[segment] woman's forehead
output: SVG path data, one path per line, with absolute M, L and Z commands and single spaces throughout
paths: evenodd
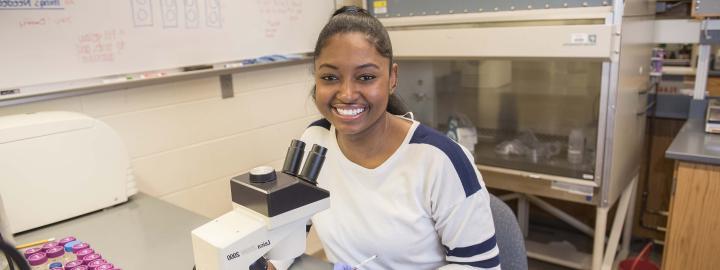
M 351 33 L 342 33 L 331 36 L 321 50 L 315 61 L 316 66 L 329 63 L 330 64 L 350 64 L 363 65 L 369 63 L 373 63 L 379 66 L 384 66 L 389 63 L 389 59 L 381 55 L 373 43 L 369 41 L 365 34 L 357 32 Z

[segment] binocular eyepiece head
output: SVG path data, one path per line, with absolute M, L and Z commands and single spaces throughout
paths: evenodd
M 282 172 L 292 175 L 311 183 L 317 186 L 317 178 L 324 162 L 327 149 L 315 143 L 308 154 L 301 172 L 300 168 L 304 154 L 305 143 L 299 140 L 293 139 L 289 147 L 283 166 Z

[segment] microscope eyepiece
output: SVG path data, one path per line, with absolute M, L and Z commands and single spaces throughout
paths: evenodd
M 304 155 L 304 151 L 305 143 L 299 140 L 293 139 L 288 149 L 284 163 L 282 171 L 293 176 L 297 176 L 302 162 L 302 159 Z
M 327 153 L 327 148 L 314 144 L 306 160 L 301 173 L 298 177 L 311 183 L 317 185 L 317 178 L 324 162 L 326 151 Z

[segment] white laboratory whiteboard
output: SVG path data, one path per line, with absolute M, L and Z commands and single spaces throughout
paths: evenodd
M 1 0 L 0 8 L 0 90 L 25 86 L 173 68 L 238 60 L 272 54 L 306 53 L 312 51 L 319 32 L 333 11 L 335 1 L 329 0 L 86 0 Z

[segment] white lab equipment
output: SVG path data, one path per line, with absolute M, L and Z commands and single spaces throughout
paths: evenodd
M 3 201 L 2 194 L 0 194 L 0 240 L 12 245 L 15 245 L 15 240 L 14 240 L 12 232 L 10 231 L 9 224 L 8 220 Z M 0 264 L 1 267 L 3 265 L 1 264 Z M 0 268 L 0 269 L 4 269 L 5 268 Z
M 0 187 L 10 232 L 17 233 L 84 214 L 124 202 L 137 191 L 131 170 L 128 153 L 122 141 L 112 128 L 100 121 L 78 113 L 55 111 L 13 115 L 0 117 Z
M 197 270 L 215 270 L 248 269 L 263 255 L 268 259 L 281 260 L 296 258 L 303 254 L 306 246 L 306 224 L 312 215 L 330 207 L 329 192 L 315 185 L 327 150 L 320 146 L 314 145 L 307 157 L 301 173 L 298 174 L 304 150 L 304 142 L 293 140 L 286 157 L 282 172 L 277 173 L 270 167 L 258 167 L 245 174 L 234 177 L 230 180 L 233 210 L 192 231 L 193 252 Z

